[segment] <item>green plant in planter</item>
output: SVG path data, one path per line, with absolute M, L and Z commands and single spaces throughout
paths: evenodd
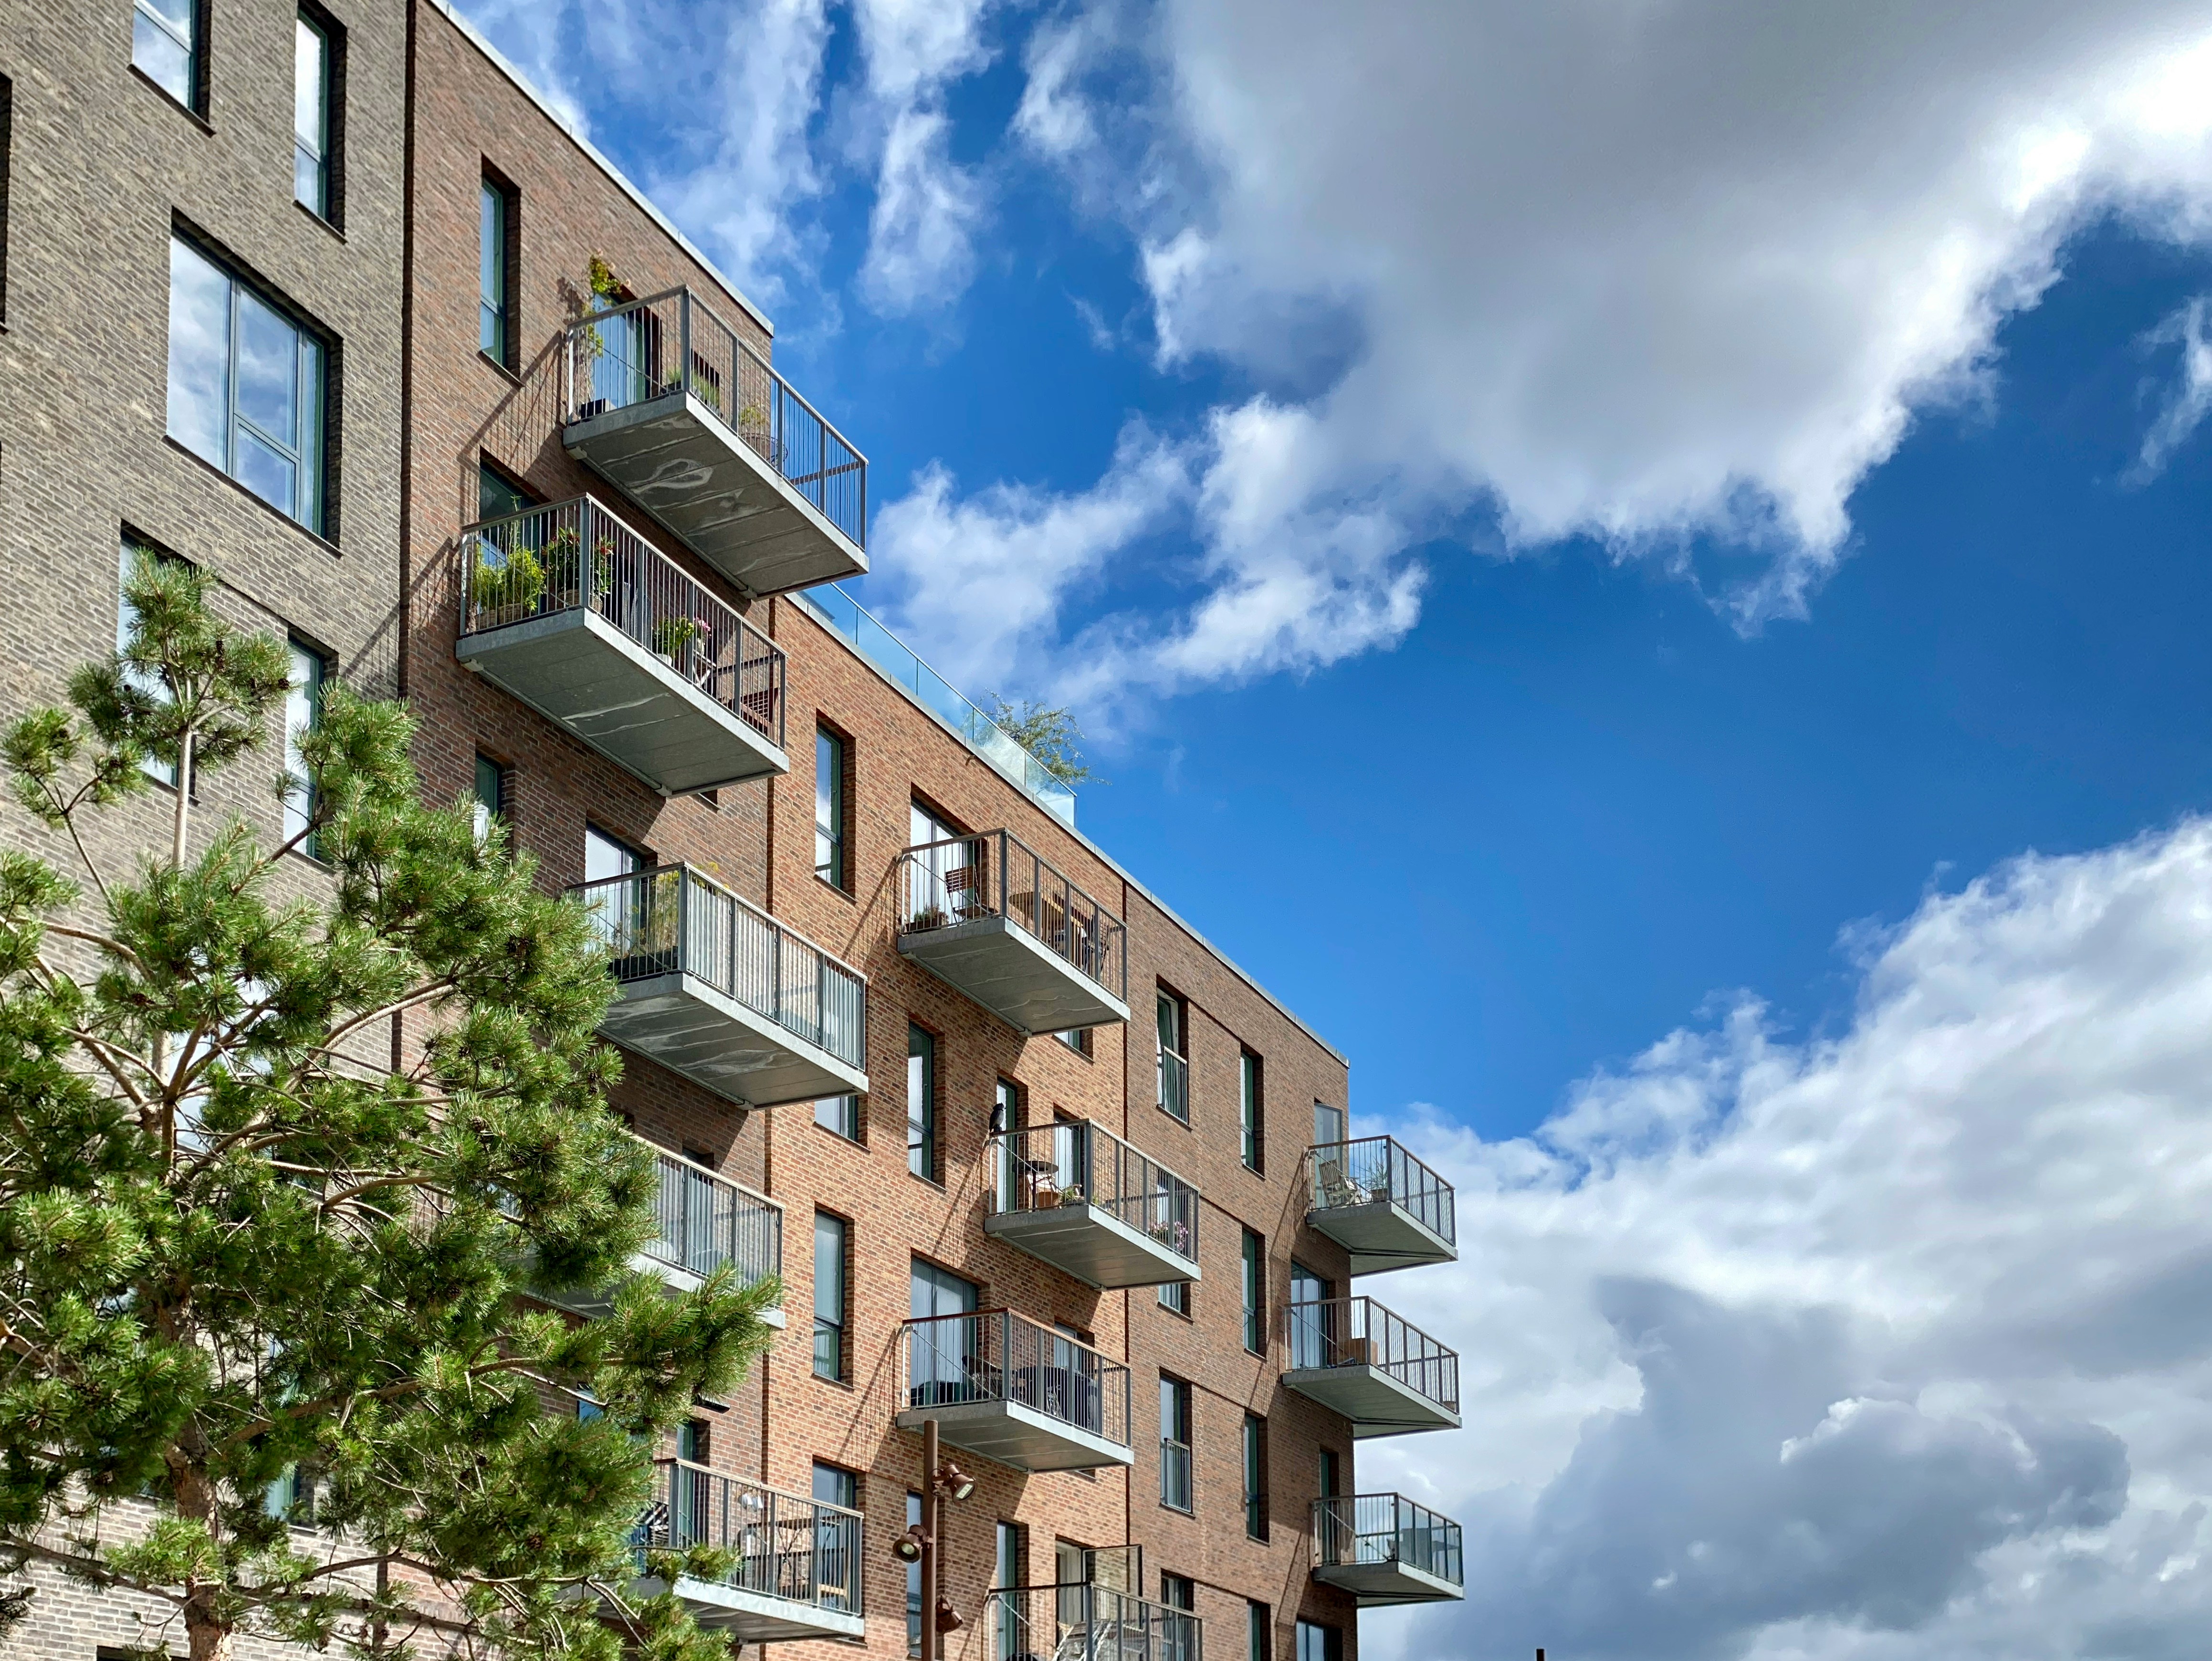
M 654 623 L 651 631 L 652 645 L 656 653 L 673 662 L 682 657 L 689 647 L 703 636 L 706 631 L 698 620 L 689 616 L 662 618 Z
M 533 610 L 546 588 L 545 570 L 531 551 L 524 547 L 506 550 L 497 563 L 489 563 L 486 556 L 498 551 L 489 544 L 479 542 L 472 581 L 474 607 L 479 615 Z
M 906 923 L 908 932 L 933 929 L 945 927 L 948 921 L 945 912 L 940 908 L 933 904 L 923 908 L 913 915 Z
M 562 607 L 574 604 L 579 584 L 579 561 L 580 538 L 574 526 L 562 526 L 547 540 L 544 551 L 544 563 L 548 584 L 556 596 L 556 603 Z

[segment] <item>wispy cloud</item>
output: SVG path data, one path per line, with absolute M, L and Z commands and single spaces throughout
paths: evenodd
M 2178 368 L 2160 412 L 2146 434 L 2136 460 L 2124 481 L 2134 488 L 2147 484 L 2162 472 L 2170 459 L 2212 411 L 2212 338 L 2208 338 L 2208 318 L 2212 318 L 2212 296 L 2201 295 L 2191 299 L 2146 338 L 2146 347 L 2178 346 Z

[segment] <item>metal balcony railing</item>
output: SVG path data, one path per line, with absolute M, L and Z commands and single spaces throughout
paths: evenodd
M 645 1255 L 672 1268 L 703 1276 L 729 1264 L 747 1284 L 781 1274 L 782 1205 L 708 1169 L 648 1142 L 656 1157 L 658 1184 L 654 1204 L 655 1234 L 644 1245 Z
M 578 421 L 678 392 L 687 392 L 854 544 L 865 549 L 867 508 L 866 459 L 738 332 L 689 289 L 678 289 L 593 312 L 568 326 L 566 405 Z
M 923 932 L 991 916 L 1006 917 L 1106 991 L 1126 1002 L 1125 927 L 1120 920 L 1010 832 L 1001 830 L 909 847 L 899 857 L 899 926 L 902 932 Z
M 1305 1156 L 1310 1212 L 1394 1202 L 1445 1240 L 1455 1244 L 1455 1192 L 1450 1185 L 1389 1136 L 1376 1136 L 1311 1147 Z
M 989 1639 L 987 1661 L 1203 1661 L 1201 1620 L 1196 1614 L 1147 1600 L 1096 1582 L 1000 1588 L 988 1593 L 984 1626 Z
M 845 1614 L 863 1615 L 863 1515 L 857 1511 L 769 1488 L 683 1460 L 667 1459 L 655 1462 L 655 1499 L 640 1522 L 636 1542 L 642 1547 L 681 1548 L 700 1544 L 729 1550 L 736 1559 L 725 1580 L 732 1587 Z
M 997 1401 L 1015 1403 L 1123 1447 L 1129 1446 L 1129 1379 L 1127 1368 L 1090 1347 L 1008 1309 L 908 1319 L 904 1324 L 900 1402 L 904 1410 Z
M 597 501 L 586 496 L 470 526 L 461 532 L 461 636 L 485 633 L 532 619 L 574 611 L 592 611 L 659 657 L 676 673 L 781 748 L 784 741 L 787 670 L 785 652 L 694 581 Z
M 1318 1564 L 1326 1567 L 1401 1563 L 1456 1585 L 1463 1585 L 1462 1526 L 1395 1494 L 1323 1497 L 1314 1504 L 1314 1534 Z
M 576 885 L 567 891 L 584 903 L 610 955 L 611 971 L 618 981 L 643 980 L 680 971 L 701 980 L 755 1013 L 855 1068 L 865 1065 L 866 982 L 860 973 L 711 879 L 684 865 L 676 863 Z
M 1285 1370 L 1301 1371 L 1366 1365 L 1376 1367 L 1432 1403 L 1456 1413 L 1458 1407 L 1458 1358 L 1455 1353 L 1370 1298 L 1353 1297 L 1313 1302 L 1291 1303 L 1285 1308 Z
M 1099 1125 L 1088 1121 L 1073 1121 L 1010 1130 L 992 1138 L 992 1208 L 994 1213 L 1042 1211 L 1086 1202 L 1194 1264 L 1198 1258 L 1199 1193 L 1190 1183 Z

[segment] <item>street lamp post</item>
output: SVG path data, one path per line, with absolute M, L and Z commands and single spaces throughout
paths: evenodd
M 919 1647 L 921 1661 L 939 1661 L 940 1636 L 966 1624 L 949 1600 L 939 1594 L 937 1536 L 942 1500 L 966 1500 L 975 1483 L 955 1465 L 939 1458 L 939 1427 L 933 1417 L 923 1424 L 923 1462 L 920 1520 L 894 1541 L 891 1552 L 897 1560 L 918 1568 L 921 1610 Z

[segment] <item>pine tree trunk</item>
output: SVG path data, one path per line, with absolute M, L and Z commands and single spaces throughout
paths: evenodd
M 233 1628 L 214 1618 L 211 1609 L 197 1599 L 187 1604 L 185 1613 L 189 1661 L 232 1661 L 235 1635 Z

